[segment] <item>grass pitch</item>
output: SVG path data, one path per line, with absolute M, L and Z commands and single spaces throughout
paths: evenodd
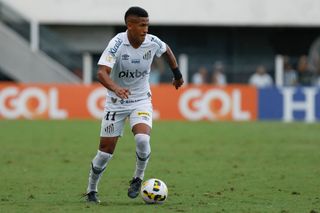
M 97 150 L 100 121 L 0 121 L 0 213 L 23 212 L 98 212 L 131 212 L 233 212 L 253 213 L 267 212 L 287 213 L 295 212 L 299 213 L 320 212 L 320 124 L 261 122 L 230 123 L 220 122 L 155 122 L 151 139 L 152 153 L 145 179 L 156 177 L 166 182 L 169 190 L 168 200 L 162 205 L 145 205 L 140 197 L 133 200 L 127 197 L 127 188 L 135 167 L 135 144 L 131 133 L 127 125 L 125 135 L 120 140 L 113 158 L 101 180 L 99 190 L 102 205 L 87 205 L 80 196 L 86 189 L 90 162 Z

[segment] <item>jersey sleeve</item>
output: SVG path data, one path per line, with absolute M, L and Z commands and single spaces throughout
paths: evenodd
M 111 40 L 106 48 L 103 52 L 98 62 L 98 65 L 103 65 L 113 68 L 114 65 L 119 55 L 119 50 L 123 42 L 120 38 L 116 36 Z
M 157 37 L 156 36 L 152 36 L 151 41 L 155 43 L 156 43 L 157 47 L 158 47 L 155 54 L 156 54 L 157 57 L 160 57 L 165 51 L 166 53 L 167 47 L 166 43 L 165 43 Z

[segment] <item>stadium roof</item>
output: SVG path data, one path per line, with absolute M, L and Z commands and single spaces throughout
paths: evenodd
M 89 24 L 116 25 L 123 24 L 123 16 L 128 7 L 137 5 L 145 8 L 150 13 L 150 20 L 152 24 L 161 25 L 195 25 L 252 26 L 320 26 L 320 1 L 316 0 L 222 0 L 141 0 L 137 1 L 123 0 L 22 0 L 1 0 L 21 13 L 26 17 L 44 24 L 77 24 L 82 25 Z

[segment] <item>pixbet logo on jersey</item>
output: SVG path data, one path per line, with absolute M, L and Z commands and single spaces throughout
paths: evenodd
M 190 120 L 200 120 L 204 119 L 211 120 L 250 120 L 255 119 L 256 115 L 256 105 L 243 105 L 243 97 L 250 98 L 255 96 L 255 92 L 251 91 L 247 87 L 246 89 L 240 88 L 221 89 L 215 88 L 204 91 L 198 88 L 191 88 L 184 92 L 181 96 L 179 102 L 179 108 L 182 115 L 186 118 Z
M 119 74 L 119 78 L 125 78 L 123 77 L 130 78 L 138 78 L 142 77 L 142 78 L 149 73 L 148 72 L 147 70 L 146 70 L 142 72 L 141 72 L 137 70 L 134 71 L 136 72 L 131 72 L 128 70 L 126 71 L 121 71 Z

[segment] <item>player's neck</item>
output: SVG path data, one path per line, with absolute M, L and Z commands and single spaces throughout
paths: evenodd
M 137 39 L 136 39 L 129 33 L 127 34 L 129 42 L 130 43 L 132 47 L 137 48 L 139 48 L 141 46 L 142 42 Z

